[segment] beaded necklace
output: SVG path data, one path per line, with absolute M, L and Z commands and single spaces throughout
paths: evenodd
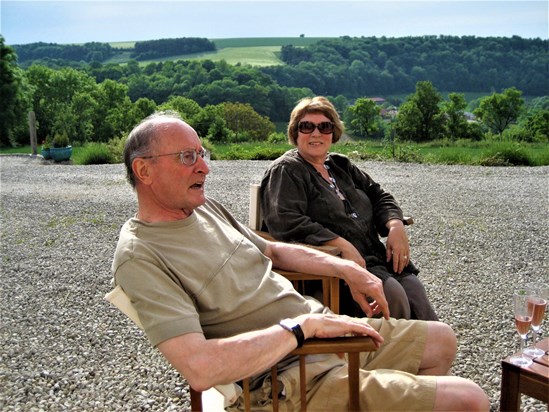
M 343 193 L 338 186 L 335 178 L 332 174 L 330 170 L 330 166 L 325 162 L 324 167 L 327 171 L 331 182 L 329 187 L 333 189 L 337 195 L 342 201 L 344 205 L 347 214 L 351 216 L 352 218 L 357 219 L 359 216 Z

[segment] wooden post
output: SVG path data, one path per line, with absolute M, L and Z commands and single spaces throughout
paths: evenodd
M 28 114 L 28 118 L 30 137 L 30 142 L 32 151 L 32 155 L 35 156 L 37 155 L 37 145 L 36 124 L 35 112 L 31 110 Z

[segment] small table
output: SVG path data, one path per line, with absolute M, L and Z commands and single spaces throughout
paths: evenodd
M 549 337 L 538 342 L 537 346 L 547 352 L 544 356 L 534 359 L 532 365 L 524 368 L 514 365 L 510 361 L 510 356 L 502 361 L 502 373 L 501 388 L 500 411 L 520 411 L 521 394 L 527 395 L 549 404 Z

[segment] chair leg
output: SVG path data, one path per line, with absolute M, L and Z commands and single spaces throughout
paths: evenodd
M 300 399 L 301 407 L 300 411 L 305 412 L 307 409 L 307 399 L 306 376 L 306 364 L 304 355 L 299 355 L 299 362 L 300 384 Z
M 359 390 L 359 352 L 352 352 L 348 354 L 348 373 L 349 395 L 349 411 L 360 411 Z
M 250 383 L 248 378 L 244 378 L 246 379 L 243 379 L 243 383 L 244 403 L 244 407 L 246 412 L 250 411 L 251 409 L 250 387 Z
M 340 314 L 340 304 L 339 300 L 340 294 L 340 282 L 338 278 L 331 278 L 329 282 L 329 296 L 330 300 L 329 304 L 330 309 L 336 314 Z
M 271 368 L 271 380 L 272 396 L 273 408 L 273 412 L 278 412 L 279 408 L 279 401 L 278 396 L 279 392 L 278 381 L 277 367 L 276 365 Z
M 201 412 L 203 411 L 202 404 L 202 393 L 194 390 L 191 386 L 190 388 L 191 408 L 191 412 Z

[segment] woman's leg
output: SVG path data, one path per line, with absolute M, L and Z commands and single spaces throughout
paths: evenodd
M 402 277 L 397 277 L 407 296 L 411 311 L 411 318 L 413 319 L 438 321 L 438 317 L 435 312 L 427 296 L 424 286 L 416 275 L 410 274 Z
M 393 278 L 387 278 L 383 284 L 384 292 L 389 306 L 390 316 L 397 319 L 410 319 L 411 311 L 409 300 L 403 287 Z

